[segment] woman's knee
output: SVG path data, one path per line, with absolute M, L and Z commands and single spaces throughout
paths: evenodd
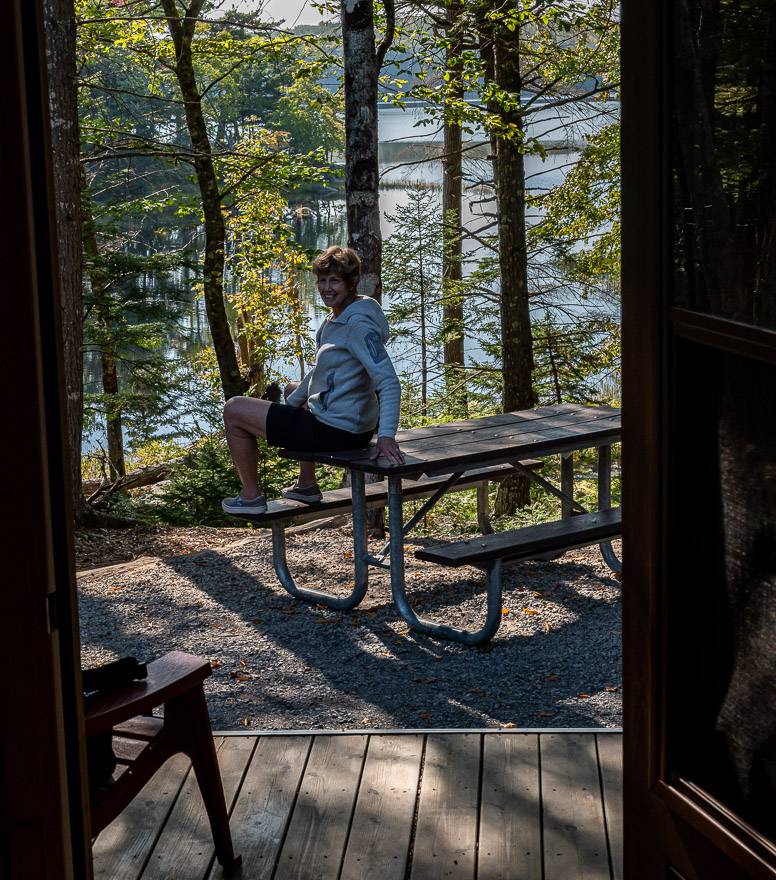
M 291 394 L 298 388 L 300 383 L 295 381 L 292 381 L 285 385 L 283 395 L 284 393 L 284 400 L 287 401 Z
M 246 396 L 238 396 L 229 399 L 224 406 L 224 421 L 227 432 L 244 432 L 257 436 L 265 436 L 267 413 L 272 404 L 268 401 Z
M 223 417 L 225 422 L 238 418 L 244 410 L 245 402 L 248 398 L 241 396 L 235 396 L 230 398 L 225 402 L 223 410 Z

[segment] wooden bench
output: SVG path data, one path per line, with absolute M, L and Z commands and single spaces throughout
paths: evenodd
M 91 831 L 95 837 L 136 797 L 146 783 L 173 754 L 183 753 L 189 757 L 198 783 L 212 832 L 216 857 L 227 874 L 237 871 L 242 859 L 234 854 L 224 793 L 202 683 L 211 673 L 210 662 L 182 652 L 171 652 L 148 664 L 147 679 L 88 696 L 85 700 L 85 732 L 87 737 L 110 735 L 117 765 L 109 784 L 90 791 Z M 151 717 L 151 710 L 164 705 L 164 718 Z
M 334 515 L 349 513 L 352 509 L 351 490 L 345 487 L 324 492 L 322 500 L 312 505 L 284 498 L 269 501 L 266 513 L 252 516 L 241 515 L 240 518 L 250 521 L 255 527 L 271 527 L 275 522 L 286 521 L 301 524 Z M 488 482 L 497 482 L 517 472 L 509 463 L 467 471 L 449 491 L 460 491 L 473 488 L 487 489 Z M 409 500 L 430 497 L 445 484 L 450 474 L 431 477 L 422 477 L 416 480 L 406 479 L 402 481 L 404 500 Z M 388 491 L 386 482 L 368 483 L 365 488 L 367 509 L 382 507 L 388 503 Z M 478 516 L 481 531 L 491 531 L 487 519 L 486 498 L 480 493 L 478 500 Z M 542 468 L 543 462 L 536 458 L 519 462 L 522 466 L 535 471 Z
M 614 508 L 576 515 L 560 520 L 494 534 L 480 536 L 458 542 L 423 548 L 415 552 L 416 558 L 451 567 L 469 565 L 489 569 L 495 561 L 509 562 L 608 541 L 621 533 L 621 508 Z
M 602 552 L 609 540 L 621 533 L 621 510 L 616 508 L 575 515 L 556 521 L 499 533 L 480 536 L 458 542 L 420 549 L 415 552 L 415 558 L 453 567 L 468 565 L 483 568 L 486 573 L 487 621 L 480 631 L 465 636 L 468 644 L 481 644 L 494 636 L 501 623 L 502 588 L 501 577 L 502 564 L 529 558 L 553 558 L 553 554 L 560 555 L 563 551 L 596 543 L 602 544 Z

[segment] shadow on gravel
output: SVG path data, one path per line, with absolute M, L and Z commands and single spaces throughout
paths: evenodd
M 214 727 L 235 728 L 240 717 L 249 717 L 251 727 L 274 726 L 262 722 L 262 714 L 286 718 L 285 727 L 477 727 L 507 725 L 523 727 L 588 727 L 619 725 L 619 700 L 595 704 L 594 696 L 616 691 L 620 681 L 620 607 L 611 598 L 582 595 L 572 586 L 578 579 L 595 577 L 586 566 L 559 560 L 513 567 L 506 572 L 504 604 L 525 602 L 526 592 L 538 570 L 543 598 L 577 615 L 544 632 L 539 619 L 518 634 L 503 626 L 491 644 L 480 650 L 442 642 L 409 632 L 389 601 L 346 614 L 300 603 L 238 567 L 229 557 L 213 550 L 165 560 L 165 565 L 242 620 L 245 629 L 234 637 L 227 623 L 221 639 L 217 623 L 205 634 L 200 629 L 195 646 L 180 633 L 197 624 L 197 602 L 183 606 L 156 592 L 150 602 L 158 630 L 148 646 L 193 650 L 220 661 L 217 679 L 230 675 L 239 686 L 235 697 L 212 712 Z M 412 598 L 419 613 L 471 626 L 478 625 L 482 615 L 450 613 L 463 600 L 484 599 L 483 591 L 461 579 L 460 585 L 416 588 Z M 132 641 L 132 623 L 117 620 L 110 640 Z M 605 577 L 596 580 L 609 587 L 619 585 Z M 143 602 L 132 612 L 143 617 Z

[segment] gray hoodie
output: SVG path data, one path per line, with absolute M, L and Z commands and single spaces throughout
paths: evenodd
M 370 432 L 377 424 L 379 415 L 378 437 L 395 437 L 400 416 L 400 383 L 385 347 L 389 334 L 388 324 L 380 305 L 370 297 L 360 296 L 336 317 L 330 315 L 321 325 L 316 335 L 317 352 L 315 365 L 288 399 L 290 405 L 299 407 L 307 403 L 309 409 L 321 422 L 354 433 Z

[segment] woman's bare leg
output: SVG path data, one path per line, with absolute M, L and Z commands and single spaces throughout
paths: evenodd
M 315 463 L 311 462 L 300 461 L 299 466 L 299 475 L 297 481 L 297 486 L 301 488 L 310 486 L 316 483 Z M 298 386 L 300 382 L 289 382 L 284 389 L 284 399 L 287 401 L 289 397 Z
M 224 409 L 225 434 L 232 458 L 241 482 L 241 494 L 244 499 L 251 500 L 260 494 L 257 478 L 258 450 L 256 441 L 258 437 L 266 438 L 266 429 L 267 413 L 272 402 L 249 397 L 233 397 L 226 402 Z

